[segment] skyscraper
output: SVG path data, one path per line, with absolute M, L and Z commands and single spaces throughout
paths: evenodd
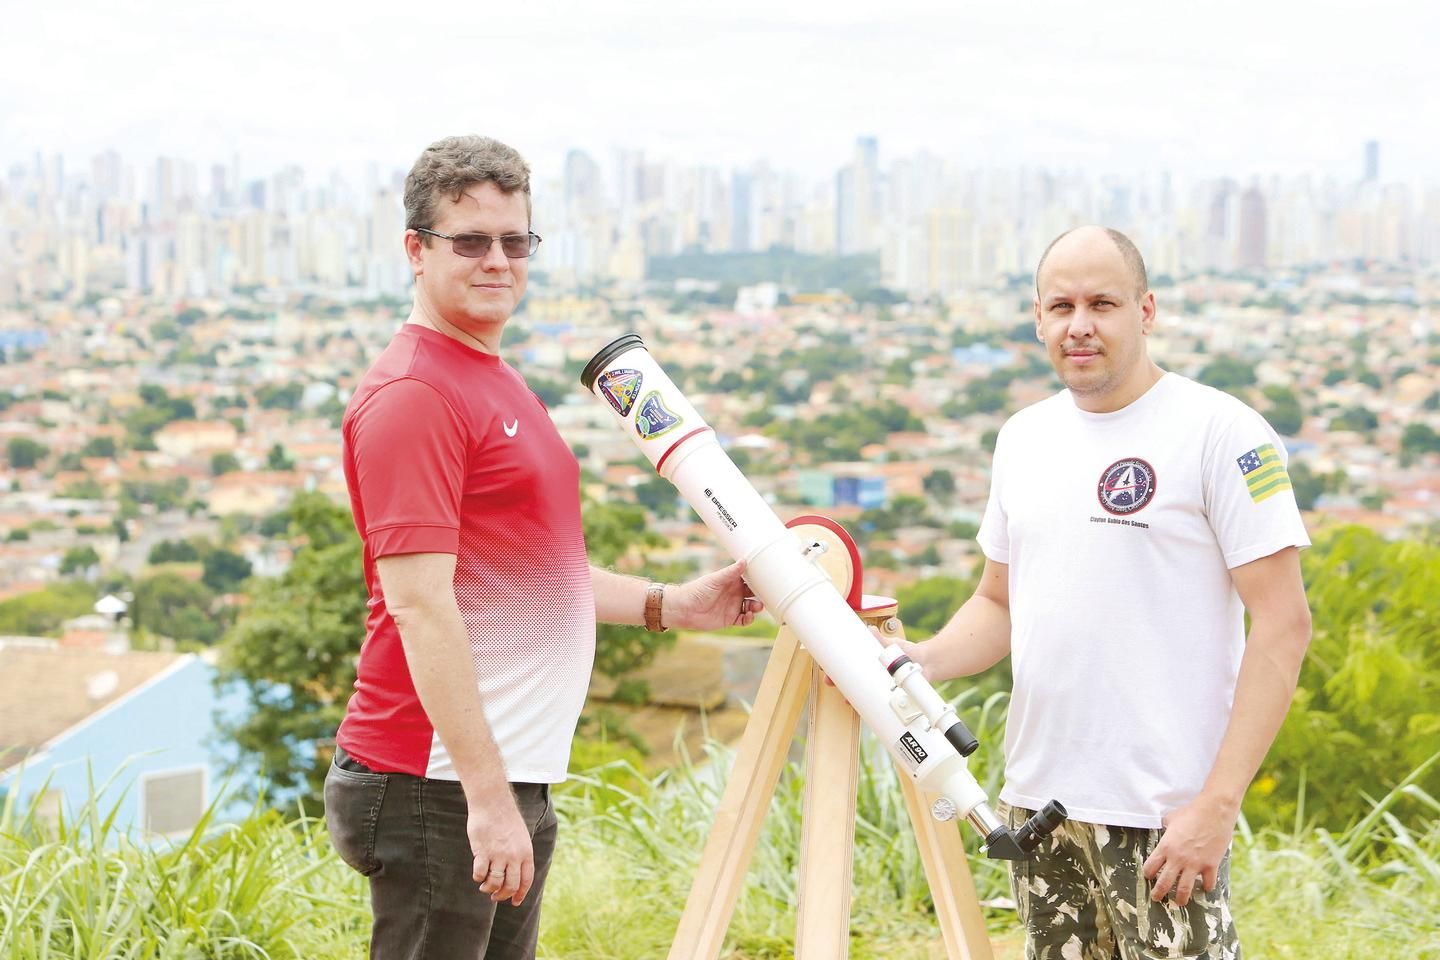
M 1375 140 L 1370 140 L 1365 142 L 1364 155 L 1364 180 L 1368 182 L 1374 182 L 1378 181 L 1379 165 L 1379 143 Z

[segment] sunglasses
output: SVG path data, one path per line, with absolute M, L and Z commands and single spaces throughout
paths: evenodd
M 499 241 L 501 249 L 506 257 L 512 259 L 521 259 L 530 257 L 535 253 L 542 238 L 534 233 L 505 235 L 496 237 L 484 234 L 472 233 L 449 235 L 424 228 L 415 228 L 416 232 L 451 241 L 453 252 L 457 255 L 468 258 L 484 258 L 491 248 L 492 241 Z

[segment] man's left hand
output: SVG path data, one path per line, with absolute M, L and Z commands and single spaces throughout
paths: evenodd
M 743 578 L 744 565 L 742 561 L 668 590 L 664 601 L 662 619 L 666 626 L 689 629 L 710 630 L 752 623 L 757 613 L 764 609 L 761 601 L 752 596 Z
M 1170 812 L 1162 820 L 1165 831 L 1159 843 L 1143 865 L 1144 876 L 1153 882 L 1151 900 L 1159 902 L 1174 888 L 1176 905 L 1186 906 L 1198 880 L 1202 881 L 1206 892 L 1214 891 L 1218 868 L 1231 842 L 1240 807 L 1201 794 L 1189 804 Z

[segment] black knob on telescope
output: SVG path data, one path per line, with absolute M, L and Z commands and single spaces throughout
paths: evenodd
M 962 721 L 958 721 L 945 731 L 944 736 L 952 744 L 962 757 L 968 757 L 978 748 L 979 742 L 972 732 L 966 727 Z
M 635 347 L 644 347 L 643 341 L 638 334 L 630 333 L 616 339 L 599 350 L 584 367 L 580 376 L 580 382 L 588 392 L 593 390 L 594 381 L 613 358 Z

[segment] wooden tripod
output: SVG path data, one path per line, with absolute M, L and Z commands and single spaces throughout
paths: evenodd
M 832 960 L 847 957 L 861 720 L 837 688 L 825 683 L 822 673 L 788 626 L 781 624 L 672 945 L 668 960 L 714 960 L 718 957 L 770 799 L 774 793 L 802 708 L 810 700 L 795 955 L 798 960 Z M 937 823 L 928 812 L 934 797 L 920 790 L 906 771 L 900 770 L 900 780 L 938 916 L 948 960 L 994 960 L 957 823 Z M 858 594 L 859 556 L 844 529 L 823 518 L 804 517 L 790 524 L 806 543 L 820 541 L 827 548 L 818 562 L 865 622 L 888 636 L 904 637 L 895 600 Z

